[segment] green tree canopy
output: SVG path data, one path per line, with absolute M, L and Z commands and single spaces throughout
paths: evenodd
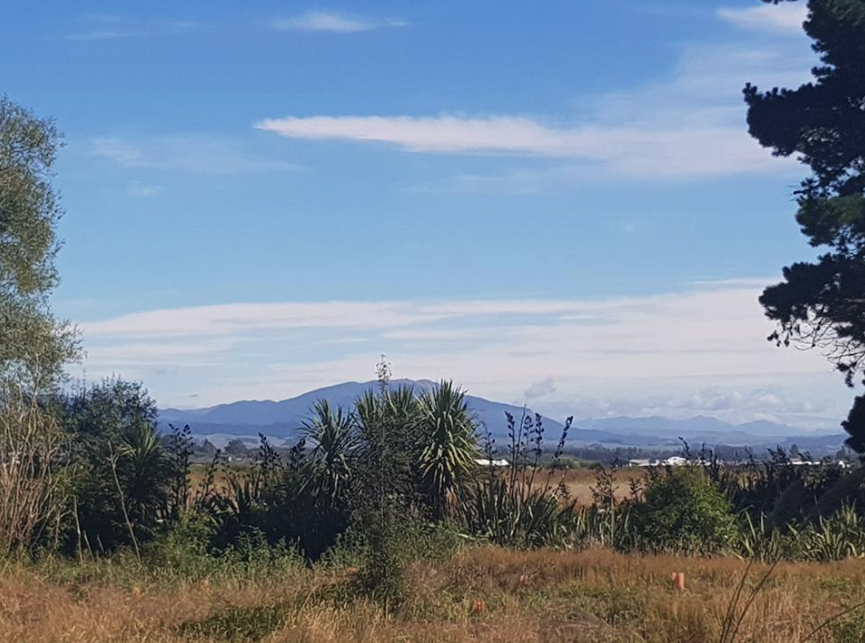
M 59 278 L 53 261 L 59 245 L 55 235 L 55 226 L 62 213 L 56 193 L 51 185 L 51 169 L 62 141 L 52 121 L 37 118 L 28 110 L 0 95 L 0 376 L 20 384 L 43 385 L 58 374 L 63 363 L 75 355 L 76 347 L 73 334 L 68 326 L 55 321 L 48 306 L 47 297 Z
M 778 323 L 777 331 L 769 337 L 780 345 L 798 345 L 823 350 L 852 387 L 865 370 L 865 0 L 808 0 L 808 17 L 803 26 L 822 62 L 812 70 L 814 80 L 796 89 L 772 89 L 767 92 L 749 84 L 744 88 L 750 134 L 777 156 L 795 156 L 811 168 L 811 175 L 804 180 L 797 191 L 798 211 L 796 218 L 811 245 L 824 251 L 814 262 L 796 262 L 783 269 L 784 282 L 766 288 L 760 299 L 768 317 Z M 848 444 L 859 452 L 865 452 L 865 420 L 860 413 L 852 413 L 843 426 L 851 434 Z M 783 0 L 767 0 L 775 5 Z
M 80 531 L 92 547 L 112 548 L 129 543 L 126 516 L 134 523 L 135 538 L 140 541 L 153 536 L 161 520 L 169 515 L 168 490 L 177 473 L 161 447 L 157 428 L 158 414 L 155 402 L 141 383 L 112 378 L 83 389 L 65 398 L 64 425 L 71 439 L 69 456 L 72 485 Z

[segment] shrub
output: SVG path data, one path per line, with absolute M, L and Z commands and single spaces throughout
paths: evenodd
M 211 555 L 211 548 L 217 525 L 216 521 L 209 515 L 201 513 L 192 513 L 183 516 L 169 532 L 144 548 L 144 561 L 154 569 L 166 570 L 190 580 L 195 580 L 209 576 L 218 563 Z
M 100 553 L 131 545 L 137 550 L 139 545 L 153 539 L 171 523 L 171 489 L 186 472 L 173 470 L 174 462 L 165 454 L 158 437 L 156 404 L 140 383 L 123 381 L 115 378 L 77 392 L 64 400 L 64 424 L 71 438 L 68 457 L 73 504 L 66 516 L 68 538 L 67 549 L 81 552 Z
M 543 456 L 544 433 L 543 418 L 539 415 L 531 416 L 525 412 L 518 423 L 512 414 L 506 413 L 510 443 L 508 447 L 509 465 L 503 471 L 492 465 L 470 485 L 463 486 L 460 491 L 459 504 L 460 517 L 469 532 L 503 546 L 532 547 L 569 545 L 576 532 L 575 502 L 569 499 L 566 487 L 560 481 L 554 485 L 553 476 L 561 459 L 573 418 L 567 418 L 549 468 L 538 477 Z M 495 453 L 492 437 L 487 434 L 484 446 L 487 460 L 492 463 Z
M 461 504 L 464 522 L 469 532 L 501 546 L 536 547 L 564 545 L 575 532 L 576 516 L 573 503 L 562 503 L 556 495 L 544 489 L 530 489 L 524 492 L 502 477 L 493 477 L 488 480 L 478 482 L 474 487 L 465 490 Z
M 64 446 L 64 436 L 53 413 L 23 391 L 13 391 L 0 385 L 0 550 L 30 547 L 49 524 L 63 514 L 62 495 L 64 480 L 57 465 Z
M 269 545 L 280 546 L 288 545 L 299 548 L 309 560 L 317 560 L 347 528 L 350 511 L 341 497 L 327 494 L 322 497 L 315 486 L 310 484 L 308 461 L 305 454 L 303 440 L 291 449 L 286 464 L 262 434 L 259 448 L 251 466 L 241 472 L 229 471 L 225 490 L 208 502 L 218 524 L 211 543 L 215 549 L 224 550 L 234 547 L 243 539 L 251 537 L 261 538 Z
M 772 526 L 770 520 L 763 514 L 754 519 L 746 512 L 742 512 L 741 517 L 741 527 L 737 536 L 736 548 L 745 558 L 768 562 L 776 561 L 791 556 L 795 553 L 795 542 L 780 530 Z
M 670 468 L 649 478 L 642 499 L 630 501 L 630 520 L 639 549 L 658 551 L 670 550 L 691 553 L 715 553 L 730 545 L 737 533 L 737 525 L 729 502 L 701 470 L 694 466 L 688 466 L 675 469 Z
M 790 537 L 802 557 L 808 560 L 825 561 L 842 560 L 847 558 L 865 556 L 865 530 L 862 519 L 852 505 L 846 505 L 829 517 L 823 517 L 801 529 L 789 526 Z
M 365 557 L 357 577 L 358 588 L 365 594 L 388 605 L 400 603 L 404 599 L 406 568 L 412 558 L 406 532 L 406 518 L 411 515 L 417 480 L 415 465 L 420 459 L 420 443 L 418 406 L 412 389 L 403 386 L 391 391 L 387 388 L 386 380 L 382 380 L 382 390 L 379 396 L 369 390 L 356 404 L 358 427 L 362 442 L 359 457 L 359 464 L 352 495 L 352 526 L 363 544 Z
M 357 587 L 362 594 L 388 605 L 398 605 L 404 601 L 408 592 L 407 577 L 407 568 L 413 557 L 410 537 L 404 529 L 404 514 L 398 511 L 396 503 L 383 504 L 376 516 L 371 515 L 366 517 L 364 522 L 363 535 L 366 546 L 362 564 L 356 578 Z
M 149 573 L 153 578 L 163 582 L 176 583 L 196 582 L 205 579 L 217 581 L 241 578 L 250 581 L 284 575 L 289 571 L 295 572 L 299 569 L 306 566 L 306 562 L 297 550 L 282 543 L 270 544 L 262 532 L 252 528 L 239 535 L 230 545 L 223 549 L 215 549 L 212 544 L 218 529 L 217 521 L 213 517 L 203 513 L 191 513 L 183 516 L 174 528 L 164 536 L 149 544 L 143 549 L 143 561 Z
M 604 507 L 595 504 L 589 507 L 579 507 L 575 512 L 574 532 L 573 537 L 574 542 L 584 548 L 595 547 L 607 547 L 619 550 L 629 550 L 635 548 L 635 538 L 630 523 L 629 505 L 625 503 L 620 506 L 616 505 Z

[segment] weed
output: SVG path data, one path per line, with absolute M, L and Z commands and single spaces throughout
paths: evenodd
M 213 639 L 230 642 L 256 642 L 278 630 L 284 625 L 286 618 L 286 609 L 282 606 L 255 606 L 251 607 L 231 607 L 221 610 L 208 616 L 202 620 L 183 623 L 176 631 L 181 637 Z

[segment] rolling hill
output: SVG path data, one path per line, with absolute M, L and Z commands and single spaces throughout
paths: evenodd
M 236 435 L 256 435 L 260 432 L 282 438 L 291 438 L 309 416 L 310 410 L 318 400 L 327 399 L 331 404 L 349 408 L 366 390 L 377 389 L 377 381 L 363 382 L 347 382 L 314 390 L 295 397 L 276 402 L 272 401 L 241 401 L 194 410 L 163 409 L 159 412 L 161 425 L 174 424 L 189 424 L 195 434 L 202 435 L 217 433 L 226 433 Z M 523 411 L 522 407 L 490 401 L 480 397 L 466 396 L 468 406 L 478 422 L 482 423 L 497 439 L 507 434 L 505 411 L 512 413 L 519 419 Z M 391 386 L 410 385 L 417 391 L 428 390 L 436 385 L 428 380 L 393 380 Z M 547 433 L 557 439 L 563 423 L 544 417 L 544 425 Z
M 610 446 L 670 447 L 678 446 L 680 437 L 694 444 L 749 446 L 757 449 L 782 444 L 788 446 L 793 443 L 820 451 L 829 451 L 839 448 L 846 436 L 842 434 L 816 434 L 789 426 L 763 421 L 734 425 L 713 417 L 697 416 L 687 419 L 673 419 L 661 417 L 622 417 L 580 420 L 575 423 L 569 438 L 569 445 L 599 444 Z M 160 426 L 165 427 L 169 424 L 189 424 L 194 434 L 201 436 L 209 435 L 255 436 L 261 433 L 284 440 L 293 440 L 316 401 L 326 398 L 331 404 L 349 408 L 364 392 L 379 387 L 376 381 L 362 382 L 346 382 L 318 389 L 280 401 L 247 400 L 198 409 L 185 410 L 169 408 L 160 410 Z M 506 411 L 519 418 L 525 410 L 519 406 L 468 395 L 465 399 L 476 420 L 487 428 L 500 445 L 507 436 Z M 558 440 L 563 423 L 544 416 L 545 433 L 548 440 Z M 392 386 L 409 385 L 420 391 L 428 390 L 437 384 L 428 380 L 393 380 Z

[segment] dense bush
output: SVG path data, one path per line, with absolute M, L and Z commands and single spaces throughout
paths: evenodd
M 458 487 L 471 479 L 477 450 L 474 425 L 466 409 L 462 392 L 446 382 L 419 396 L 412 388 L 402 387 L 391 390 L 384 381 L 380 391 L 363 394 L 350 412 L 321 401 L 302 428 L 302 439 L 287 452 L 273 449 L 264 436 L 249 468 L 226 470 L 224 488 L 208 483 L 206 492 L 200 492 L 194 508 L 211 518 L 205 549 L 208 553 L 234 552 L 242 539 L 257 538 L 265 546 L 297 548 L 309 561 L 317 560 L 337 546 L 350 546 L 359 554 L 357 584 L 367 593 L 391 602 L 399 600 L 406 564 L 423 553 L 431 532 L 425 525 L 446 523 Z M 211 469 L 206 480 L 215 479 Z
M 557 446 L 545 471 L 540 468 L 544 456 L 544 427 L 541 415 L 524 414 L 519 421 L 511 413 L 506 413 L 509 441 L 506 459 L 509 465 L 503 468 L 492 465 L 495 454 L 494 441 L 487 435 L 484 448 L 490 466 L 470 484 L 462 486 L 459 500 L 460 516 L 464 526 L 472 535 L 481 537 L 503 546 L 532 547 L 573 545 L 577 530 L 577 516 L 575 512 L 575 502 L 569 499 L 566 488 L 557 477 L 572 418 L 568 418 L 564 426 Z
M 186 485 L 178 485 L 178 476 L 185 476 L 160 443 L 157 427 L 157 411 L 155 403 L 140 384 L 111 379 L 89 388 L 84 388 L 63 400 L 63 424 L 69 436 L 68 466 L 72 504 L 65 517 L 67 547 L 92 553 L 110 551 L 121 546 L 137 546 L 156 537 L 171 516 L 177 514 L 172 490 L 186 494 Z
M 787 528 L 788 537 L 790 541 L 789 554 L 793 557 L 809 560 L 823 561 L 842 560 L 849 557 L 865 557 L 865 522 L 852 505 L 843 507 L 835 513 L 827 517 L 820 516 L 816 521 L 807 524 L 801 529 L 791 525 Z
M 505 477 L 492 476 L 466 489 L 463 495 L 462 506 L 464 525 L 469 532 L 503 546 L 529 547 L 562 546 L 569 544 L 575 532 L 576 515 L 573 503 L 564 502 L 555 494 L 540 488 L 523 490 L 513 487 Z
M 629 508 L 630 522 L 638 547 L 645 550 L 661 551 L 666 550 L 693 553 L 710 553 L 717 552 L 732 544 L 737 534 L 737 525 L 730 503 L 701 469 L 694 466 L 670 468 L 649 477 L 642 499 L 632 501 Z
M 782 559 L 835 560 L 865 554 L 861 505 L 863 469 L 844 470 L 834 465 L 797 467 L 779 450 L 765 462 L 725 467 L 710 454 L 700 453 L 689 466 L 648 468 L 644 477 L 631 477 L 630 497 L 623 500 L 615 470 L 597 467 L 591 506 L 578 506 L 568 494 L 565 444 L 572 421 L 567 421 L 553 454 L 544 453 L 547 442 L 541 416 L 508 417 L 507 467 L 477 465 L 477 456 L 483 451 L 490 462 L 499 457 L 489 434 L 482 449 L 462 391 L 447 383 L 420 393 L 408 387 L 390 388 L 385 377 L 380 390 L 367 392 L 349 410 L 318 403 L 302 428 L 302 438 L 290 448 L 275 449 L 262 435 L 258 449 L 243 449 L 250 462 L 229 465 L 215 449 L 202 477 L 193 483 L 190 474 L 193 446 L 190 428 L 171 427 L 163 436 L 157 432 L 155 405 L 141 385 L 112 379 L 63 399 L 57 406 L 68 441 L 59 453 L 69 505 L 58 513 L 59 541 L 66 552 L 96 562 L 114 551 L 169 576 L 203 579 L 228 574 L 266 574 L 269 569 L 323 560 L 358 568 L 352 586 L 391 605 L 403 600 L 410 563 L 420 557 L 447 556 L 461 542 L 488 542 L 511 547 L 612 548 L 621 551 L 664 551 L 696 555 L 729 552 L 767 561 Z

